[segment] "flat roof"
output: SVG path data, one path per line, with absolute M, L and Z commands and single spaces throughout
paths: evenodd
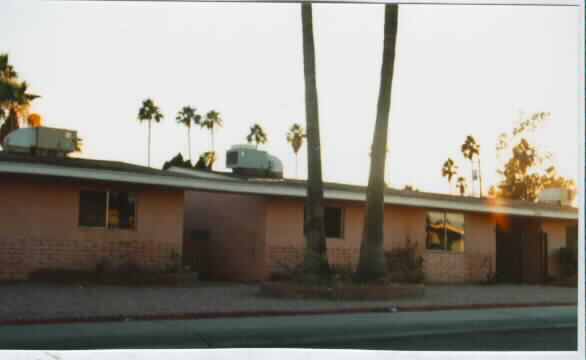
M 0 173 L 38 176 L 61 177 L 90 180 L 119 182 L 167 187 L 187 190 L 244 194 L 267 196 L 279 196 L 305 198 L 307 181 L 291 179 L 248 178 L 227 173 L 172 167 L 166 171 L 122 162 L 71 158 L 47 158 L 15 153 L 0 151 Z M 385 204 L 474 212 L 574 220 L 578 220 L 578 210 L 572 207 L 526 201 L 458 196 L 386 188 L 385 195 Z M 324 198 L 332 200 L 366 201 L 366 186 L 324 182 Z

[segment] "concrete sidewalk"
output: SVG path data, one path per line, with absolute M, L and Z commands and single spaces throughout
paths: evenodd
M 534 329 L 577 329 L 577 308 L 573 306 L 558 307 L 438 311 L 430 312 L 399 312 L 372 314 L 361 314 L 235 318 L 184 320 L 112 322 L 75 324 L 23 325 L 0 326 L 0 349 L 54 349 L 155 348 L 218 348 L 241 347 L 308 347 L 321 344 L 352 342 L 436 334 L 447 334 Z
M 283 298 L 268 298 L 259 295 L 258 284 L 230 283 L 198 283 L 182 288 L 138 288 L 94 285 L 82 286 L 22 282 L 0 285 L 0 323 L 19 321 L 66 320 L 113 320 L 126 318 L 177 319 L 187 317 L 226 316 L 230 314 L 241 316 L 296 313 L 307 314 L 314 312 L 383 311 L 395 307 L 404 310 L 456 309 L 483 306 L 508 306 L 558 304 L 577 304 L 577 289 L 526 285 L 426 285 L 424 297 L 416 299 L 399 299 L 392 301 L 371 301 Z

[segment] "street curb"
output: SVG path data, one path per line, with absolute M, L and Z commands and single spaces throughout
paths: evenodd
M 517 308 L 540 307 L 567 306 L 577 306 L 576 302 L 549 302 L 545 303 L 505 304 L 481 304 L 447 305 L 409 306 L 396 306 L 364 308 L 352 308 L 307 310 L 253 311 L 231 312 L 191 313 L 168 314 L 156 315 L 129 315 L 74 317 L 66 317 L 47 319 L 23 320 L 0 320 L 0 325 L 20 325 L 55 324 L 98 322 L 148 321 L 157 320 L 177 320 L 227 318 L 268 316 L 291 316 L 349 314 L 359 313 L 404 312 L 441 311 L 454 310 L 468 310 L 502 308 Z

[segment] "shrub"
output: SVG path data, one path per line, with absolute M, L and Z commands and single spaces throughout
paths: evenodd
M 423 262 L 423 258 L 417 255 L 417 241 L 413 244 L 407 239 L 405 248 L 398 248 L 385 252 L 385 258 L 388 272 L 392 281 L 414 283 L 420 283 L 424 281 Z

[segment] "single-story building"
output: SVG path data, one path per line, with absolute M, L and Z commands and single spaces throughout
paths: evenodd
M 63 157 L 43 157 L 5 151 L 0 151 L 0 280 L 27 279 L 33 271 L 60 269 L 91 270 L 105 263 L 115 266 L 122 265 L 133 265 L 141 267 L 159 267 L 170 264 L 180 259 L 183 243 L 184 191 L 192 180 L 182 175 L 124 163 Z
M 577 246 L 577 231 L 578 211 L 574 207 L 555 204 L 467 197 L 398 190 L 389 188 L 385 194 L 385 250 L 405 247 L 407 242 L 418 244 L 418 251 L 424 260 L 423 269 L 428 282 L 461 282 L 486 280 L 487 274 L 497 272 L 502 281 L 538 283 L 560 276 L 559 249 L 568 246 Z M 185 192 L 185 238 L 183 252 L 184 262 L 197 267 L 202 279 L 255 281 L 268 279 L 285 264 L 292 265 L 302 263 L 304 245 L 303 220 L 306 185 L 304 181 L 274 178 L 254 178 L 225 173 L 211 173 L 189 169 L 171 168 L 171 172 L 193 177 L 192 187 L 200 190 Z M 362 186 L 324 183 L 326 241 L 329 261 L 333 265 L 357 265 L 363 226 L 366 188 Z
M 296 264 L 302 261 L 304 248 L 303 217 L 306 182 L 288 179 L 266 178 L 175 168 L 164 171 L 118 162 L 62 157 L 51 157 L 2 151 L 0 159 L 0 279 L 27 279 L 33 271 L 47 269 L 94 269 L 105 262 L 114 266 L 130 264 L 145 267 L 165 266 L 180 259 L 200 272 L 202 279 L 227 280 L 266 280 L 284 264 Z M 577 209 L 565 206 L 517 201 L 502 201 L 387 189 L 385 196 L 385 250 L 404 247 L 407 241 L 418 244 L 427 280 L 455 282 L 483 280 L 488 272 L 498 272 L 504 280 L 538 282 L 560 275 L 559 248 L 577 245 Z M 365 187 L 326 183 L 324 191 L 328 255 L 331 265 L 357 264 L 361 238 L 365 203 Z

